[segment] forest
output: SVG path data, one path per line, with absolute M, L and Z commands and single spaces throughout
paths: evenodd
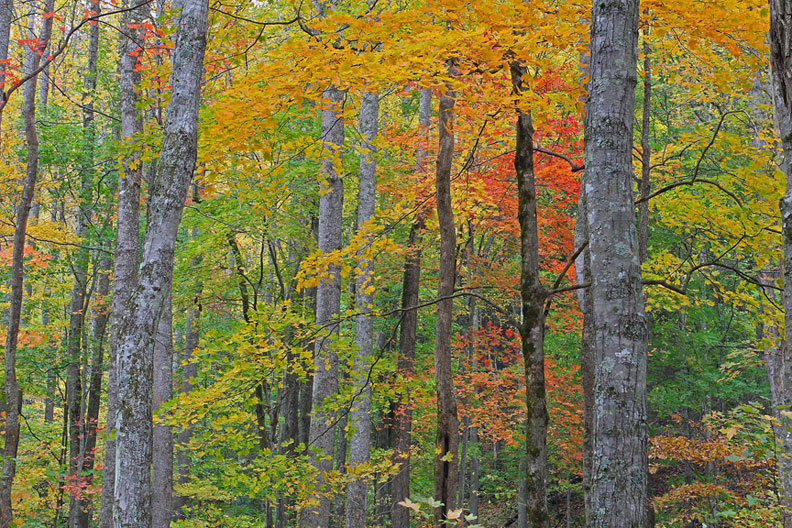
M 13 0 L 0 0 L 0 331 L 4 347 L 0 416 L 0 528 L 502 528 L 792 528 L 792 350 L 792 172 L 792 0 Z

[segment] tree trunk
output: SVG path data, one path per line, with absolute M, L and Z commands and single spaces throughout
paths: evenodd
M 437 395 L 437 431 L 434 470 L 434 499 L 443 504 L 434 511 L 435 526 L 440 527 L 447 518 L 448 512 L 456 508 L 458 465 L 459 426 L 453 380 L 451 346 L 453 298 L 456 270 L 456 232 L 451 197 L 451 172 L 454 150 L 453 116 L 455 101 L 455 93 L 449 89 L 439 99 L 439 141 L 436 171 L 436 195 L 438 222 L 440 233 L 440 249 L 438 283 L 435 340 L 435 375 Z
M 16 355 L 20 322 L 22 310 L 24 251 L 28 219 L 35 192 L 38 168 L 38 139 L 35 120 L 36 88 L 36 75 L 24 87 L 24 98 L 23 113 L 27 154 L 26 170 L 21 199 L 17 205 L 12 250 L 12 265 L 10 283 L 9 312 L 4 359 L 5 391 L 6 404 L 4 459 L 0 476 L 0 528 L 10 527 L 13 521 L 11 491 L 16 471 L 16 460 L 19 442 L 20 428 L 19 418 L 22 405 L 22 396 L 16 376 Z M 4 36 L 6 10 L 0 5 L 0 48 L 4 38 L 7 46 L 7 37 Z M 43 24 L 42 39 L 45 43 L 49 41 L 52 24 L 49 17 Z M 31 72 L 36 70 L 40 62 L 40 54 L 33 52 L 31 62 Z M 10 1 L 6 7 L 11 8 Z
M 585 182 L 589 231 L 595 330 L 595 367 L 592 487 L 592 523 L 595 528 L 644 527 L 647 522 L 646 498 L 648 467 L 647 448 L 646 371 L 648 331 L 644 308 L 632 182 L 632 144 L 637 60 L 638 0 L 594 0 L 592 13 L 590 81 L 585 127 Z
M 136 150 L 123 160 L 123 170 L 118 179 L 118 200 L 112 305 L 111 310 L 111 332 L 108 359 L 108 375 L 107 420 L 99 528 L 110 528 L 113 524 L 113 509 L 116 461 L 115 432 L 118 387 L 117 362 L 118 336 L 122 321 L 127 314 L 127 305 L 137 283 L 140 219 L 140 197 L 142 162 Z M 141 4 L 122 16 L 122 26 L 129 28 L 121 34 L 120 80 L 121 139 L 125 141 L 143 132 L 143 117 L 137 107 L 138 101 L 137 87 L 142 77 L 135 67 L 137 60 L 132 53 L 139 49 L 137 42 L 142 42 L 142 30 L 139 25 L 148 17 L 148 4 Z
M 425 226 L 424 215 L 420 210 L 416 215 L 409 234 L 408 245 L 411 249 L 405 260 L 401 307 L 403 311 L 400 326 L 399 352 L 397 367 L 402 386 L 406 392 L 398 395 L 394 416 L 394 433 L 393 438 L 394 462 L 400 469 L 391 482 L 391 528 L 410 528 L 410 509 L 397 504 L 410 496 L 410 447 L 411 441 L 412 407 L 410 400 L 409 383 L 414 374 L 414 365 L 417 331 L 417 309 L 412 308 L 418 305 L 420 284 L 422 232 Z M 431 89 L 421 88 L 419 98 L 419 123 L 421 139 L 427 137 L 431 116 Z M 419 145 L 415 169 L 420 173 L 424 168 L 425 150 Z
M 651 118 L 651 70 L 650 47 L 644 30 L 644 65 L 642 119 L 641 138 L 641 163 L 642 171 L 639 192 L 640 197 L 644 200 L 639 205 L 639 257 L 642 264 L 647 260 L 648 254 L 649 201 L 647 199 L 651 190 L 651 150 L 649 138 L 649 129 Z
M 470 443 L 476 446 L 477 453 L 471 457 L 470 464 L 470 490 L 469 507 L 470 513 L 474 518 L 478 519 L 479 513 L 479 502 L 480 484 L 479 480 L 480 462 L 478 453 L 480 446 L 476 427 L 472 427 L 469 433 L 470 435 Z
M 101 257 L 98 273 L 97 286 L 94 302 L 92 328 L 93 343 L 87 406 L 85 416 L 85 437 L 80 459 L 82 463 L 79 471 L 86 474 L 86 483 L 89 487 L 93 482 L 93 470 L 96 459 L 96 445 L 98 420 L 101 402 L 104 345 L 109 312 L 105 301 L 109 293 L 110 283 L 109 275 L 111 263 L 109 256 Z M 91 519 L 91 504 L 80 502 L 77 525 L 81 528 L 89 528 Z
M 326 528 L 329 524 L 331 502 L 329 498 L 321 495 L 327 490 L 326 473 L 332 469 L 332 458 L 335 435 L 334 418 L 335 412 L 324 408 L 328 400 L 334 398 L 338 390 L 338 358 L 333 345 L 339 330 L 338 318 L 340 314 L 341 284 L 339 266 L 330 266 L 328 277 L 323 277 L 317 288 L 316 313 L 316 324 L 324 329 L 315 342 L 315 367 L 313 380 L 312 401 L 313 414 L 311 418 L 309 435 L 312 451 L 312 464 L 317 469 L 318 506 L 304 511 L 301 523 L 303 528 Z M 326 254 L 340 249 L 342 244 L 343 207 L 343 183 L 340 166 L 336 166 L 335 159 L 341 159 L 344 140 L 344 123 L 342 114 L 345 92 L 335 88 L 328 88 L 323 95 L 325 109 L 322 110 L 322 139 L 326 148 L 321 161 L 323 179 L 319 205 L 318 245 L 321 252 Z
M 169 528 L 173 515 L 172 495 L 173 491 L 173 437 L 170 425 L 156 424 L 153 428 L 152 479 L 152 528 Z M 154 348 L 153 397 L 153 412 L 158 413 L 162 405 L 172 398 L 173 376 L 172 370 L 173 358 L 171 291 L 166 291 L 162 313 L 159 319 L 156 341 Z
M 183 363 L 182 374 L 181 392 L 187 396 L 192 391 L 194 382 L 198 372 L 198 366 L 193 357 L 195 351 L 198 347 L 200 335 L 200 324 L 201 306 L 199 297 L 202 289 L 199 283 L 196 288 L 193 304 L 187 311 L 185 337 L 182 359 Z M 189 458 L 187 454 L 193 432 L 192 425 L 187 424 L 183 430 L 178 433 L 177 438 L 176 464 L 178 473 L 177 482 L 181 485 L 187 484 L 189 480 Z M 175 519 L 182 519 L 182 508 L 187 505 L 187 497 L 174 494 L 173 501 L 173 511 Z M 193 202 L 199 202 L 197 188 L 193 187 Z M 193 238 L 197 236 L 198 231 L 194 226 L 192 234 Z M 200 259 L 195 259 L 196 266 L 200 263 Z
M 593 452 L 594 382 L 594 338 L 593 297 L 591 288 L 577 290 L 580 309 L 583 315 L 583 320 L 581 338 L 581 376 L 583 397 L 584 417 L 583 451 L 582 455 L 585 526 L 589 528 L 591 521 L 592 474 Z M 575 247 L 578 248 L 588 243 L 589 238 L 586 214 L 586 200 L 585 187 L 581 185 L 575 229 Z M 577 285 L 591 284 L 591 261 L 588 246 L 580 254 L 575 262 L 576 274 L 576 281 Z
M 374 298 L 373 263 L 365 254 L 366 244 L 359 253 L 359 271 L 356 275 L 355 301 L 356 305 L 355 342 L 357 349 L 354 361 L 353 381 L 357 402 L 353 402 L 350 417 L 351 426 L 354 428 L 349 447 L 349 467 L 369 463 L 371 421 L 370 417 L 371 401 L 371 387 L 369 379 L 373 349 L 373 319 L 371 315 Z M 360 118 L 360 131 L 363 143 L 360 164 L 360 172 L 358 194 L 358 211 L 357 222 L 360 229 L 365 228 L 368 221 L 374 216 L 376 200 L 376 162 L 373 156 L 376 150 L 373 144 L 377 134 L 379 102 L 377 92 L 364 94 L 361 101 Z M 349 483 L 346 495 L 346 528 L 365 528 L 368 478 L 361 478 Z
M 780 203 L 780 211 L 782 220 L 784 291 L 783 297 L 786 346 L 781 347 L 780 357 L 776 358 L 774 376 L 783 381 L 777 389 L 777 403 L 781 405 L 789 405 L 792 401 L 792 361 L 789 356 L 789 343 L 792 343 L 792 3 L 788 0 L 770 0 L 770 30 L 769 35 L 770 45 L 775 119 L 783 150 L 783 160 L 782 165 L 786 178 L 786 186 L 785 193 Z M 788 456 L 781 456 L 778 463 L 781 486 L 784 528 L 792 528 L 792 459 Z M 783 428 L 780 443 L 784 454 L 789 455 L 792 451 L 792 433 L 787 422 Z
M 152 365 L 154 344 L 158 323 L 171 286 L 176 235 L 196 160 L 198 111 L 208 19 L 208 4 L 203 0 L 183 0 L 174 7 L 181 10 L 177 22 L 176 39 L 172 62 L 171 99 L 166 112 L 163 141 L 157 165 L 157 176 L 150 190 L 149 219 L 137 287 L 127 303 L 126 315 L 120 323 L 117 356 L 117 384 L 115 504 L 113 518 L 115 528 L 149 527 L 151 520 L 151 490 L 150 471 L 152 450 Z
M 546 496 L 546 476 L 547 466 L 546 441 L 548 417 L 546 403 L 544 364 L 544 305 L 547 294 L 539 279 L 539 247 L 536 197 L 533 158 L 533 127 L 530 114 L 518 110 L 515 158 L 515 167 L 518 185 L 518 218 L 520 226 L 521 248 L 521 308 L 522 312 L 521 343 L 526 379 L 526 515 L 528 523 L 532 528 L 547 528 L 549 524 Z M 519 94 L 522 88 L 522 76 L 525 70 L 514 62 L 511 68 L 514 93 Z

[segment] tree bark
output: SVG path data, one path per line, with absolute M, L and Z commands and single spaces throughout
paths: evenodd
M 515 157 L 515 168 L 518 186 L 518 218 L 520 226 L 521 248 L 521 296 L 522 324 L 520 329 L 521 343 L 526 379 L 526 515 L 529 526 L 537 528 L 547 528 L 549 524 L 546 495 L 546 479 L 547 465 L 546 442 L 548 417 L 547 413 L 544 368 L 544 305 L 547 294 L 539 279 L 539 247 L 536 196 L 533 159 L 533 128 L 531 115 L 518 109 Z M 514 62 L 511 69 L 514 92 L 518 95 L 522 89 L 523 68 Z
M 109 275 L 111 263 L 109 257 L 101 257 L 93 311 L 92 331 L 93 341 L 87 406 L 85 416 L 85 436 L 80 457 L 81 462 L 80 473 L 85 472 L 88 487 L 93 484 L 93 470 L 96 459 L 96 450 L 97 430 L 101 399 L 104 345 L 109 313 L 105 300 L 109 293 L 110 285 Z M 80 501 L 77 524 L 81 528 L 89 528 L 91 520 L 91 504 Z
M 323 277 L 317 288 L 316 313 L 316 324 L 325 329 L 316 339 L 314 353 L 315 365 L 312 395 L 312 410 L 309 436 L 312 449 L 312 465 L 317 469 L 318 506 L 304 511 L 301 522 L 302 528 L 326 528 L 329 524 L 331 501 L 326 495 L 327 489 L 326 473 L 332 469 L 332 458 L 335 435 L 334 418 L 336 413 L 325 408 L 326 403 L 338 393 L 338 357 L 333 345 L 339 331 L 338 319 L 340 312 L 341 290 L 340 269 L 336 264 L 330 267 L 328 277 Z M 340 166 L 336 166 L 334 159 L 341 159 L 344 140 L 344 122 L 341 114 L 346 93 L 332 86 L 323 93 L 324 107 L 322 111 L 322 140 L 326 148 L 321 161 L 323 179 L 319 207 L 318 241 L 319 251 L 325 253 L 340 250 L 342 243 L 343 205 L 343 183 Z
M 165 424 L 155 424 L 153 428 L 152 477 L 152 528 L 169 528 L 173 515 L 173 438 L 171 427 Z M 172 398 L 173 376 L 172 369 L 173 359 L 171 290 L 165 292 L 164 304 L 157 328 L 157 334 L 154 349 L 153 394 L 153 412 L 158 414 L 162 405 Z
M 356 276 L 355 296 L 356 310 L 355 342 L 357 349 L 354 360 L 353 387 L 358 401 L 353 404 L 350 414 L 350 423 L 354 429 L 349 447 L 349 467 L 369 463 L 371 416 L 371 387 L 369 379 L 373 349 L 373 318 L 371 314 L 374 299 L 373 262 L 364 256 L 366 243 L 359 253 L 359 270 Z M 359 228 L 363 228 L 374 215 L 376 200 L 376 163 L 374 159 L 375 147 L 373 143 L 377 134 L 379 104 L 377 91 L 364 94 L 361 101 L 360 118 L 360 131 L 362 139 L 362 147 L 358 193 L 358 210 L 357 221 Z M 346 495 L 346 528 L 366 528 L 367 478 L 360 478 L 349 483 Z
M 127 305 L 137 283 L 140 219 L 140 197 L 142 164 L 138 151 L 133 151 L 123 162 L 123 168 L 118 177 L 118 199 L 112 306 L 111 311 L 111 332 L 108 357 L 108 375 L 107 420 L 99 528 L 110 528 L 113 524 L 113 509 L 116 465 L 115 430 L 118 386 L 117 363 L 118 336 L 122 320 L 126 316 Z M 148 4 L 143 3 L 122 16 L 122 25 L 128 28 L 121 36 L 121 55 L 119 61 L 119 72 L 121 123 L 121 139 L 127 141 L 143 132 L 143 118 L 137 107 L 138 101 L 137 87 L 142 77 L 135 67 L 138 59 L 132 54 L 139 49 L 138 42 L 142 42 L 142 30 L 139 25 L 148 17 Z
M 137 287 L 127 303 L 127 312 L 120 325 L 118 336 L 117 365 L 116 466 L 113 521 L 115 528 L 134 528 L 150 526 L 151 520 L 151 490 L 150 471 L 152 452 L 152 368 L 154 338 L 172 280 L 174 248 L 176 236 L 188 189 L 196 162 L 198 113 L 208 19 L 208 4 L 203 0 L 182 0 L 174 6 L 180 11 L 177 22 L 176 39 L 172 62 L 171 97 L 166 113 L 163 142 L 157 165 L 157 174 L 150 191 L 148 214 L 149 218 Z
M 456 232 L 451 197 L 451 173 L 454 151 L 453 117 L 456 94 L 449 88 L 439 99 L 439 140 L 436 167 L 436 195 L 438 222 L 440 233 L 440 248 L 438 286 L 437 294 L 439 299 L 436 310 L 435 355 L 434 361 L 437 398 L 437 431 L 434 470 L 434 499 L 443 504 L 434 511 L 435 525 L 439 528 L 447 518 L 448 512 L 456 508 L 458 465 L 459 424 L 453 379 L 451 349 L 453 298 L 456 270 Z M 449 64 L 450 71 L 453 66 Z
M 393 437 L 394 463 L 400 466 L 398 473 L 391 480 L 391 528 L 410 528 L 410 509 L 397 504 L 410 496 L 410 447 L 411 441 L 412 407 L 410 400 L 409 383 L 413 376 L 417 333 L 417 310 L 412 308 L 418 305 L 421 269 L 422 235 L 425 225 L 424 214 L 419 210 L 415 217 L 409 234 L 408 245 L 411 249 L 405 260 L 403 280 L 401 307 L 403 311 L 400 327 L 399 348 L 397 367 L 403 388 L 406 392 L 398 395 L 394 415 L 394 433 Z M 421 140 L 425 139 L 429 130 L 431 114 L 431 89 L 421 88 L 419 98 L 419 123 Z M 419 143 L 416 159 L 416 170 L 419 174 L 424 170 L 425 150 Z
M 589 231 L 594 321 L 595 367 L 592 487 L 592 524 L 594 528 L 644 527 L 647 522 L 646 500 L 648 467 L 647 449 L 646 372 L 648 330 L 642 288 L 632 182 L 632 146 L 637 60 L 638 0 L 594 0 L 592 15 L 589 94 L 585 124 L 585 182 Z
M 786 346 L 780 347 L 780 353 L 775 362 L 773 375 L 782 382 L 777 387 L 775 404 L 789 405 L 792 401 L 792 360 L 789 356 L 789 345 L 792 341 L 792 3 L 788 0 L 770 0 L 770 29 L 769 34 L 773 89 L 773 104 L 776 124 L 781 141 L 783 156 L 782 166 L 786 179 L 785 193 L 780 202 L 780 209 L 782 224 L 784 288 L 783 298 Z M 778 463 L 782 498 L 784 528 L 792 528 L 792 459 L 788 456 L 781 456 Z M 792 433 L 787 422 L 779 439 L 784 454 L 792 454 Z
M 27 152 L 26 170 L 21 199 L 17 205 L 12 251 L 12 265 L 10 283 L 11 291 L 10 295 L 4 361 L 6 410 L 2 473 L 0 473 L 0 528 L 10 528 L 13 521 L 13 514 L 11 492 L 16 471 L 16 460 L 19 442 L 20 428 L 19 418 L 22 405 L 22 396 L 16 376 L 16 354 L 22 309 L 24 262 L 24 251 L 28 219 L 35 192 L 38 168 L 38 139 L 35 120 L 36 110 L 36 78 L 34 77 L 24 87 L 24 97 L 23 114 Z M 4 37 L 6 47 L 8 38 L 4 36 L 5 26 L 6 6 L 0 6 L 0 48 Z M 49 41 L 52 27 L 51 19 L 44 19 L 42 35 L 42 39 L 45 43 Z M 40 54 L 33 52 L 31 60 L 31 72 L 36 70 L 40 62 Z M 7 8 L 12 8 L 9 1 Z
M 584 418 L 583 451 L 582 455 L 585 526 L 589 528 L 591 521 L 591 506 L 592 488 L 591 483 L 593 456 L 594 376 L 594 336 L 593 297 L 591 288 L 577 290 L 579 306 L 583 316 L 583 320 L 581 336 L 581 379 L 583 396 Z M 578 248 L 589 242 L 588 227 L 586 215 L 586 201 L 585 186 L 581 185 L 578 204 L 574 238 L 576 247 Z M 591 284 L 591 261 L 588 246 L 580 254 L 575 262 L 576 274 L 576 281 L 577 285 Z

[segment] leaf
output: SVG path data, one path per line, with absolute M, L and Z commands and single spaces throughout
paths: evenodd
M 398 502 L 397 504 L 408 508 L 411 509 L 417 513 L 421 512 L 420 511 L 420 506 L 417 504 L 413 502 L 408 498 L 406 498 L 403 500 Z

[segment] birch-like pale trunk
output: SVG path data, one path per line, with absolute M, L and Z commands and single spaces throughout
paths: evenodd
M 360 261 L 356 275 L 355 294 L 356 311 L 355 334 L 356 351 L 354 360 L 353 385 L 356 398 L 352 405 L 349 419 L 353 432 L 349 445 L 349 467 L 369 463 L 371 418 L 371 385 L 369 380 L 373 350 L 373 318 L 371 314 L 374 300 L 373 262 L 365 256 L 366 244 L 359 250 Z M 360 229 L 365 229 L 368 222 L 374 215 L 376 200 L 376 162 L 374 158 L 378 122 L 379 104 L 377 92 L 365 93 L 361 99 L 360 120 L 360 132 L 362 140 L 358 192 L 358 208 L 357 223 Z M 346 494 L 345 518 L 346 528 L 366 528 L 367 478 L 359 478 L 349 483 Z
M 792 0 L 770 0 L 770 29 L 769 34 L 773 89 L 773 104 L 777 131 L 780 137 L 783 154 L 782 166 L 786 179 L 785 193 L 780 202 L 780 208 L 782 227 L 784 291 L 783 298 L 786 346 L 780 347 L 779 355 L 775 359 L 773 375 L 780 383 L 776 383 L 776 405 L 790 405 L 792 401 L 792 360 L 788 351 L 792 338 Z M 778 456 L 778 468 L 781 486 L 784 528 L 792 528 L 792 456 L 792 434 L 788 423 L 784 423 L 779 440 L 781 449 L 786 456 Z
M 99 528 L 111 528 L 113 524 L 113 511 L 115 480 L 115 426 L 118 388 L 117 377 L 117 362 L 118 336 L 122 320 L 126 315 L 127 304 L 137 284 L 140 219 L 140 204 L 142 161 L 138 153 L 134 150 L 123 161 L 123 169 L 119 171 L 118 184 L 117 227 L 116 232 L 112 307 L 111 305 L 111 331 L 108 356 L 108 375 L 107 420 L 105 444 L 105 454 L 99 523 Z M 138 43 L 142 41 L 142 30 L 138 25 L 148 17 L 148 4 L 141 4 L 137 8 L 127 12 L 122 17 L 122 24 L 129 29 L 121 34 L 119 73 L 121 128 L 121 139 L 127 141 L 143 132 L 143 122 L 141 112 L 137 109 L 138 99 L 137 88 L 141 78 L 140 72 L 135 70 L 137 59 L 132 53 L 139 49 Z
M 647 521 L 646 501 L 648 468 L 647 441 L 646 369 L 648 331 L 641 277 L 633 191 L 632 146 L 636 80 L 639 0 L 594 0 L 592 12 L 590 73 L 585 128 L 584 177 L 592 278 L 595 366 L 594 387 L 592 493 L 592 527 L 597 528 L 632 528 L 645 526 Z
M 156 177 L 151 186 L 148 211 L 149 222 L 144 241 L 142 259 L 136 288 L 126 305 L 126 312 L 119 325 L 117 359 L 116 465 L 113 520 L 115 528 L 145 528 L 151 525 L 152 398 L 152 363 L 158 324 L 172 283 L 173 261 L 176 237 L 189 186 L 196 163 L 198 114 L 208 20 L 208 3 L 204 0 L 180 0 L 174 5 L 178 12 L 175 47 L 172 54 L 171 97 L 166 113 L 162 146 L 158 160 Z
M 439 98 L 438 134 L 439 138 L 436 168 L 436 197 L 440 242 L 439 264 L 436 317 L 434 365 L 437 396 L 437 430 L 434 467 L 434 499 L 443 504 L 434 509 L 434 525 L 440 528 L 448 518 L 447 514 L 457 507 L 459 424 L 453 378 L 451 350 L 453 299 L 456 271 L 456 231 L 451 198 L 451 173 L 454 150 L 453 118 L 456 94 L 450 88 Z
M 314 353 L 315 367 L 312 394 L 312 410 L 309 438 L 312 450 L 311 461 L 317 472 L 318 506 L 303 511 L 301 522 L 302 528 L 325 528 L 329 525 L 331 501 L 326 495 L 328 484 L 324 475 L 332 469 L 332 459 L 335 437 L 335 413 L 324 405 L 338 393 L 338 358 L 333 346 L 339 332 L 339 323 L 341 292 L 340 267 L 334 264 L 316 287 L 316 323 L 323 331 L 316 337 Z M 344 140 L 344 122 L 342 114 L 345 92 L 332 86 L 324 91 L 321 124 L 321 137 L 324 147 L 321 165 L 322 179 L 319 203 L 318 246 L 319 251 L 326 254 L 340 249 L 342 245 L 343 206 L 343 181 L 340 167 L 335 162 L 341 159 Z
M 21 198 L 17 205 L 12 249 L 9 305 L 4 358 L 5 392 L 6 409 L 2 472 L 0 472 L 0 528 L 11 528 L 13 521 L 13 513 L 11 493 L 16 470 L 16 459 L 18 450 L 20 431 L 19 419 L 22 405 L 22 394 L 16 377 L 16 356 L 23 301 L 24 249 L 26 239 L 28 219 L 35 192 L 38 169 L 38 154 L 39 146 L 36 128 L 36 96 L 37 78 L 35 75 L 24 87 L 23 115 L 27 153 L 26 169 Z M 41 39 L 45 43 L 50 40 L 52 24 L 51 18 L 44 19 Z M 11 9 L 11 2 L 4 6 L 0 6 L 0 40 L 3 36 L 6 12 L 5 8 Z M 30 72 L 34 71 L 38 68 L 41 57 L 38 53 L 31 53 Z M 6 49 L 8 37 L 5 36 Z
M 410 509 L 398 503 L 410 497 L 410 453 L 412 418 L 412 406 L 410 400 L 409 383 L 414 374 L 414 364 L 417 335 L 417 309 L 412 308 L 418 305 L 421 269 L 422 233 L 425 227 L 424 213 L 418 210 L 409 233 L 408 244 L 410 251 L 405 260 L 403 278 L 401 308 L 403 312 L 400 327 L 397 367 L 404 388 L 408 391 L 399 395 L 394 412 L 394 433 L 393 443 L 395 464 L 399 465 L 399 470 L 391 482 L 391 528 L 410 528 Z M 423 172 L 425 159 L 427 154 L 423 143 L 428 135 L 431 116 L 431 89 L 421 87 L 419 95 L 419 119 L 420 141 L 416 157 L 416 172 Z

